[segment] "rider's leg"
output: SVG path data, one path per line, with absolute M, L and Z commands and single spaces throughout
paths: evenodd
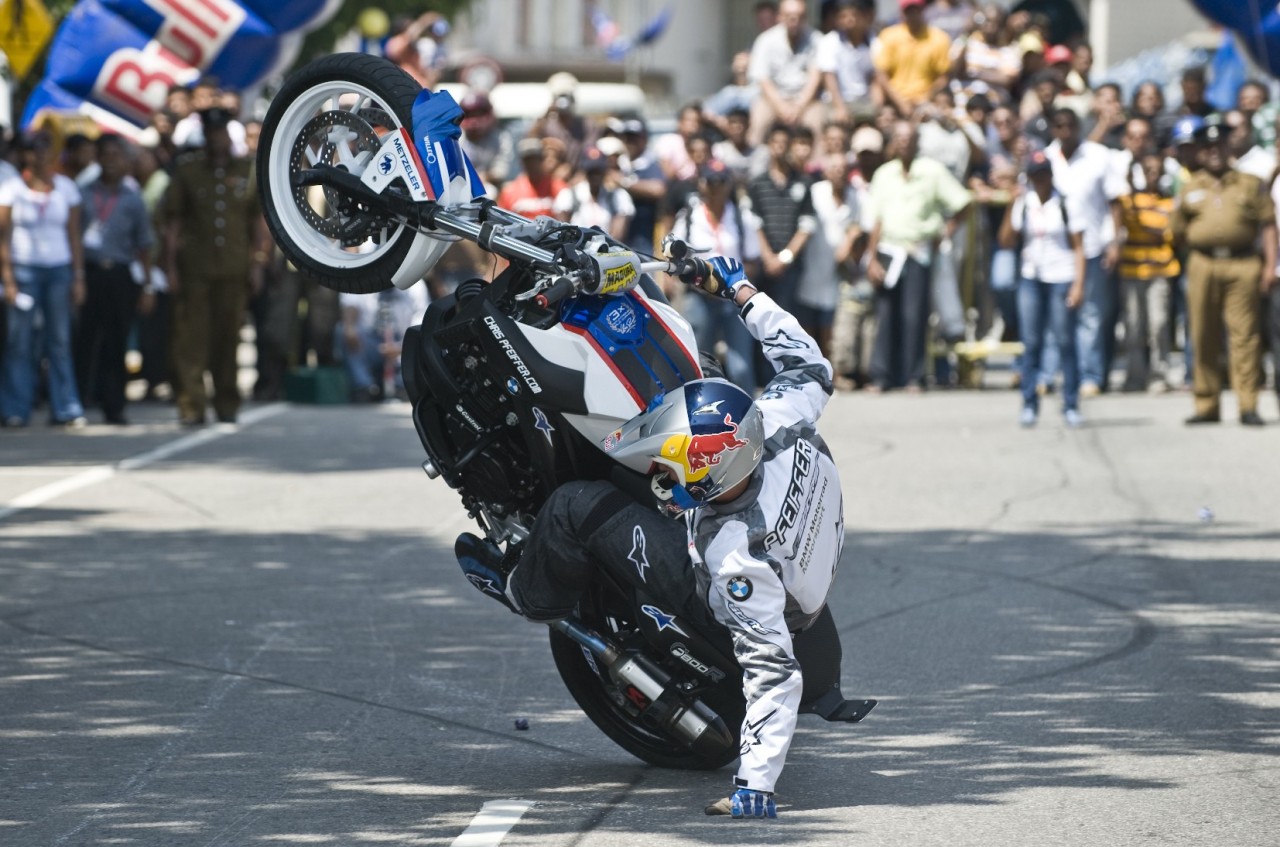
M 599 567 L 605 567 L 616 578 L 671 606 L 667 611 L 695 617 L 699 621 L 712 622 L 705 600 L 706 579 L 699 579 L 689 559 L 686 529 L 683 522 L 663 517 L 650 506 L 641 504 L 609 482 L 573 482 L 556 489 L 543 507 L 517 566 L 510 576 L 508 592 L 529 619 L 552 620 L 569 615 Z

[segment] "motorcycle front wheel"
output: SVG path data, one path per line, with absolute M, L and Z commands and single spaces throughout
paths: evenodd
M 406 260 L 417 233 L 395 221 L 378 215 L 329 188 L 295 186 L 291 177 L 301 171 L 327 164 L 361 175 L 389 133 L 412 127 L 412 108 L 421 87 L 397 66 L 383 58 L 353 53 L 331 55 L 310 63 L 290 76 L 273 100 L 262 127 L 256 166 L 259 192 L 268 227 L 288 261 L 328 288 L 347 293 L 370 293 L 387 289 Z

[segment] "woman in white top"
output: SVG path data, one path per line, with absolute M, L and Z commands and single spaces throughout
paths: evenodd
M 1078 408 L 1080 388 L 1080 372 L 1075 343 L 1077 311 L 1084 295 L 1085 259 L 1082 234 L 1086 225 L 1082 214 L 1074 214 L 1063 196 L 1054 189 L 1052 164 L 1042 151 L 1031 154 L 1025 171 L 1031 190 L 1022 189 L 1005 214 L 999 238 L 1005 248 L 1014 248 L 1021 233 L 1018 309 L 1020 332 L 1024 346 L 1021 381 L 1023 400 L 1021 423 L 1025 428 L 1036 424 L 1039 408 L 1037 381 L 1049 329 L 1058 344 L 1063 374 L 1064 417 L 1068 426 L 1074 428 L 1084 423 Z
M 79 428 L 86 423 L 76 385 L 71 348 L 72 310 L 83 302 L 85 294 L 82 247 L 80 237 L 80 192 L 71 180 L 55 172 L 56 160 L 51 137 L 42 131 L 23 140 L 23 170 L 20 176 L 12 177 L 0 184 L 0 271 L 6 303 L 8 336 L 0 379 L 0 417 L 6 426 L 26 426 L 31 416 L 41 353 L 49 362 L 49 385 L 52 422 Z M 41 317 L 43 351 L 35 350 L 37 317 Z

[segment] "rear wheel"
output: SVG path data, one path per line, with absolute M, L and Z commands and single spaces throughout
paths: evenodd
M 650 726 L 636 713 L 637 709 L 598 672 L 581 647 L 569 638 L 553 629 L 550 633 L 551 652 L 561 678 L 579 706 L 591 721 L 614 742 L 639 759 L 659 767 L 687 770 L 716 770 L 734 761 L 738 754 L 736 740 L 733 748 L 715 756 L 700 755 L 657 727 Z M 745 708 L 740 691 L 735 689 L 718 698 L 703 697 L 704 701 L 719 714 L 727 726 L 732 727 L 736 739 Z M 586 620 L 589 626 L 604 628 L 599 620 Z
M 257 163 L 259 193 L 269 228 L 289 261 L 327 287 L 341 292 L 370 293 L 386 289 L 407 257 L 417 233 L 394 220 L 377 214 L 329 188 L 294 186 L 292 175 L 322 165 L 334 166 L 361 175 L 389 133 L 412 127 L 412 107 L 421 88 L 414 80 L 388 60 L 364 54 L 335 54 L 313 62 L 291 75 L 273 100 L 263 125 Z

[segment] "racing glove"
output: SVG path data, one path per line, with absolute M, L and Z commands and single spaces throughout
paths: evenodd
M 698 267 L 690 274 L 682 274 L 680 278 L 686 283 L 698 288 L 710 295 L 733 301 L 740 285 L 749 284 L 742 263 L 737 259 L 715 256 L 707 260 L 694 260 Z
M 731 796 L 707 807 L 705 811 L 706 815 L 728 815 L 734 818 L 777 818 L 776 804 L 772 793 L 740 788 Z

